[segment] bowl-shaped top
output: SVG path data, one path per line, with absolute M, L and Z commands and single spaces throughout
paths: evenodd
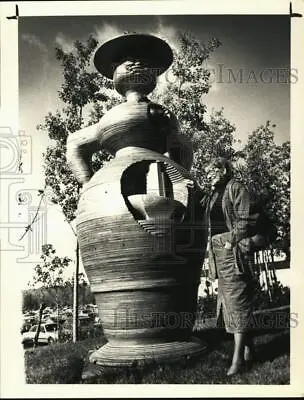
M 127 60 L 132 60 L 137 59 L 145 61 L 149 66 L 151 68 L 155 69 L 156 75 L 161 75 L 171 64 L 173 60 L 173 54 L 170 46 L 163 40 L 155 36 L 146 34 L 126 34 L 110 40 L 102 44 L 95 53 L 94 59 L 94 63 L 97 70 L 109 79 L 113 79 L 113 74 L 117 66 Z
M 146 194 L 137 194 L 128 196 L 128 199 L 132 206 L 138 211 L 147 219 L 171 219 L 171 217 L 175 212 L 181 208 L 185 209 L 185 206 L 180 202 L 174 199 L 162 196 L 157 195 L 154 193 L 150 193 Z

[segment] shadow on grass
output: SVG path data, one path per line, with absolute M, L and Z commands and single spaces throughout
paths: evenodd
M 271 361 L 281 355 L 290 353 L 290 333 L 289 329 L 257 329 L 253 331 L 253 338 L 256 343 L 257 361 Z M 205 342 L 208 346 L 207 353 L 211 352 L 218 348 L 219 344 L 227 342 L 233 341 L 233 335 L 226 333 L 225 329 L 219 328 L 211 328 L 199 332 L 195 332 L 195 336 Z M 263 336 L 269 337 L 269 341 L 259 344 L 259 337 L 265 337 Z
M 224 342 L 231 341 L 233 338 L 233 336 L 229 334 L 222 328 L 209 328 L 201 331 L 196 331 L 193 336 L 195 336 L 207 344 L 207 352 L 210 352 L 217 348 L 219 343 Z
M 279 334 L 268 341 L 260 344 L 257 344 L 256 349 L 256 362 L 262 363 L 268 361 L 272 361 L 282 355 L 289 354 L 290 352 L 290 331 L 284 331 Z

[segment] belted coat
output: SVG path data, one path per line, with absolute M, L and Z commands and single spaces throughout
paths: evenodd
M 251 252 L 251 238 L 254 234 L 252 227 L 254 223 L 252 220 L 251 208 L 253 203 L 251 200 L 249 192 L 243 184 L 236 180 L 232 179 L 227 182 L 222 199 L 222 209 L 226 225 L 228 229 L 228 240 L 233 247 L 233 251 L 235 262 L 235 266 L 236 274 L 242 274 L 247 271 L 248 259 Z M 218 196 L 218 192 L 215 190 L 211 195 L 202 197 L 201 203 L 206 211 L 206 221 L 208 220 L 210 227 L 210 211 Z M 217 279 L 217 272 L 214 254 L 213 255 L 211 240 L 209 240 L 209 272 L 211 279 Z

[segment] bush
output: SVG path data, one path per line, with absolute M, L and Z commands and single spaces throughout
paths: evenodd
M 214 294 L 203 297 L 199 297 L 198 299 L 197 308 L 197 318 L 203 321 L 204 322 L 207 318 L 211 318 L 216 316 L 217 295 L 218 294 Z
M 79 319 L 78 324 L 78 339 L 83 340 L 91 338 L 97 338 L 103 336 L 103 329 L 101 324 L 96 324 L 93 319 Z M 68 318 L 64 323 L 60 335 L 60 339 L 59 337 L 60 342 L 67 342 L 72 341 L 73 331 L 73 318 Z
M 282 306 L 290 305 L 290 288 L 282 285 L 279 281 L 273 287 L 269 289 L 269 291 L 259 288 L 259 290 L 256 290 L 255 293 L 254 305 L 256 310 L 261 310 L 270 308 L 274 308 Z

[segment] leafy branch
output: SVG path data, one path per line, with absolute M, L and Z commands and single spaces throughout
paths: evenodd
M 40 194 L 40 200 L 34 216 L 31 222 L 25 227 L 25 231 L 19 239 L 20 242 L 23 238 L 24 238 L 28 231 L 32 231 L 32 227 L 34 223 L 38 221 L 40 219 L 37 219 L 41 206 L 43 200 L 45 196 L 46 185 L 45 185 L 43 190 L 39 190 L 38 193 L 39 196 Z

